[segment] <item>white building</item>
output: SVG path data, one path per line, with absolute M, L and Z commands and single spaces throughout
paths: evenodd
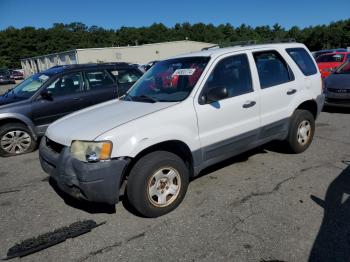
M 92 63 L 115 62 L 124 62 L 140 64 L 145 64 L 151 61 L 163 59 L 185 53 L 198 51 L 204 48 L 213 46 L 213 43 L 208 43 L 185 40 L 179 41 L 158 43 L 135 46 L 116 47 L 96 48 L 78 49 L 62 52 L 22 59 L 21 62 L 22 67 L 26 76 L 45 70 L 56 65 L 75 64 Z

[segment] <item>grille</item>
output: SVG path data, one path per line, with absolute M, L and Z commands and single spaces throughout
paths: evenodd
M 62 145 L 51 140 L 47 138 L 46 139 L 46 146 L 52 150 L 57 153 L 61 153 L 62 149 L 63 151 L 64 145 Z
M 336 93 L 350 93 L 350 89 L 342 89 L 329 88 L 327 89 L 329 92 Z

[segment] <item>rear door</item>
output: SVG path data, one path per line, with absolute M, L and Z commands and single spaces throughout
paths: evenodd
M 104 69 L 97 69 L 85 71 L 85 91 L 87 92 L 88 96 L 89 105 L 93 105 L 110 100 L 117 98 L 117 89 L 118 91 L 117 85 L 108 71 Z
M 88 102 L 84 90 L 84 84 L 82 74 L 81 72 L 73 72 L 59 77 L 50 84 L 45 90 L 49 92 L 52 98 L 37 97 L 39 98 L 32 102 L 32 114 L 35 125 L 39 126 L 43 125 L 47 125 L 56 120 L 68 114 L 88 106 Z
M 268 50 L 264 51 L 253 52 L 253 56 L 255 61 L 255 68 L 259 79 L 261 91 L 261 114 L 262 138 L 272 136 L 284 131 L 287 127 L 290 112 L 290 108 L 296 95 L 300 88 L 295 80 L 293 72 L 285 60 L 277 50 Z
M 252 79 L 250 65 L 253 61 L 252 57 L 249 58 L 245 53 L 241 54 L 229 55 L 218 61 L 208 77 L 204 86 L 199 96 L 200 100 L 195 102 L 195 108 L 197 115 L 200 139 L 202 147 L 203 160 L 209 164 L 230 155 L 241 152 L 254 143 L 258 137 L 260 124 L 259 107 L 260 102 L 259 93 Z M 205 101 L 206 94 L 211 88 L 224 87 L 228 90 L 228 97 L 219 101 L 212 103 L 204 103 L 198 101 Z

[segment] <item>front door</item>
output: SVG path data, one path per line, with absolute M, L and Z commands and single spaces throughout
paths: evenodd
M 228 97 L 219 101 L 212 103 L 208 103 L 194 102 L 198 120 L 199 134 L 202 147 L 202 152 L 203 160 L 209 164 L 218 160 L 245 150 L 256 141 L 259 133 L 260 122 L 259 111 L 259 92 L 253 84 L 251 73 L 249 60 L 246 54 L 239 54 L 231 56 L 227 56 L 216 63 L 215 67 L 209 76 L 200 94 L 199 101 L 205 101 L 206 94 L 211 88 L 224 87 L 228 90 Z
M 50 95 L 42 96 L 35 100 L 32 104 L 32 115 L 35 126 L 45 126 L 62 117 L 68 114 L 88 106 L 86 98 L 86 94 L 84 90 L 82 78 L 82 74 L 79 72 L 71 73 L 58 78 L 43 91 Z

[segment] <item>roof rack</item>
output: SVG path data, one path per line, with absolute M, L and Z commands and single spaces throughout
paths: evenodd
M 264 41 L 258 40 L 253 40 L 239 41 L 222 43 L 218 44 L 208 47 L 203 48 L 202 51 L 215 49 L 222 48 L 230 47 L 245 46 L 249 46 L 267 44 L 286 43 L 292 43 L 297 41 L 293 38 L 289 38 L 287 39 L 282 39 L 262 40 Z

